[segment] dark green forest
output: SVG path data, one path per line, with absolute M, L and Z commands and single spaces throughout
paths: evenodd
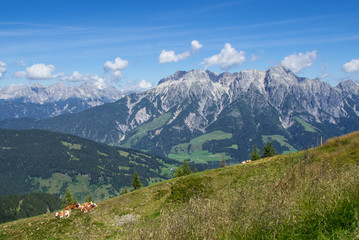
M 62 202 L 60 198 L 54 195 L 46 193 L 30 193 L 32 194 L 24 195 L 13 194 L 6 196 L 0 196 L 0 223 L 17 220 L 18 219 L 30 217 L 54 211 L 60 208 Z
M 57 133 L 41 130 L 10 130 L 0 129 L 0 195 L 19 194 L 34 192 L 45 192 L 63 195 L 68 186 L 79 202 L 91 193 L 96 201 L 118 195 L 123 187 L 130 187 L 135 170 L 145 186 L 172 177 L 173 173 L 170 169 L 177 166 L 178 162 L 167 158 L 149 155 L 139 151 L 106 145 L 71 135 Z

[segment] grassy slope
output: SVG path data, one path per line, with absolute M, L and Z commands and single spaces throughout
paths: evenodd
M 180 178 L 165 181 L 115 198 L 100 202 L 93 212 L 85 214 L 75 212 L 67 219 L 55 219 L 53 213 L 0 225 L 0 239 L 357 239 L 359 231 L 359 131 L 339 138 L 332 139 L 320 148 L 260 160 L 252 163 L 211 170 Z
M 231 158 L 224 153 L 225 152 L 214 154 L 202 148 L 202 147 L 205 142 L 212 140 L 216 140 L 231 139 L 233 134 L 229 133 L 226 133 L 222 131 L 214 131 L 200 136 L 191 140 L 189 143 L 183 143 L 172 147 L 171 152 L 168 156 L 169 158 L 174 159 L 178 161 L 183 161 L 183 159 L 189 159 L 196 163 L 206 163 L 215 161 L 219 161 L 223 158 L 227 159 Z

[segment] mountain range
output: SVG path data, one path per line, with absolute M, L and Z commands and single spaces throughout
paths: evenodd
M 11 85 L 0 89 L 0 112 L 1 110 L 0 120 L 11 118 L 30 118 L 43 119 L 67 113 L 79 112 L 92 107 L 119 100 L 125 94 L 112 87 L 99 88 L 95 83 L 85 83 L 79 86 L 70 86 L 60 82 L 49 86 L 42 85 L 37 83 L 29 86 L 21 85 Z
M 217 162 L 223 158 L 230 162 L 236 162 L 248 159 L 255 144 L 261 149 L 269 140 L 279 153 L 291 152 L 315 146 L 323 139 L 359 130 L 359 83 L 349 80 L 340 83 L 334 87 L 318 79 L 310 79 L 296 76 L 291 70 L 279 65 L 265 71 L 255 70 L 246 70 L 236 73 L 218 73 L 200 70 L 180 71 L 159 81 L 158 86 L 145 92 L 127 95 L 115 102 L 91 108 L 81 112 L 62 115 L 43 120 L 25 119 L 8 119 L 0 122 L 0 127 L 21 129 L 28 128 L 36 128 L 73 134 L 100 142 L 141 150 L 179 160 L 187 159 L 199 163 L 208 163 Z

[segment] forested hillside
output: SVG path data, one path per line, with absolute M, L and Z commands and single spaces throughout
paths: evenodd
M 30 217 L 54 211 L 60 208 L 62 202 L 60 198 L 51 194 L 45 193 L 32 193 L 27 195 L 20 195 L 14 194 L 6 196 L 0 196 L 0 223 L 17 220 L 17 219 Z
M 40 130 L 6 130 L 0 129 L 0 195 L 16 194 L 34 192 L 45 192 L 63 195 L 68 186 L 78 200 L 82 200 L 91 193 L 96 201 L 118 195 L 124 187 L 130 188 L 134 172 L 137 171 L 142 183 L 146 185 L 173 177 L 173 168 L 179 163 L 167 158 L 153 156 L 137 151 L 98 143 L 75 136 Z

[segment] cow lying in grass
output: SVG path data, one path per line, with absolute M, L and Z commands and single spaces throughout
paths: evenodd
M 96 205 L 98 204 L 91 202 L 93 201 L 89 202 L 88 202 L 80 205 L 79 209 L 84 213 L 85 212 L 91 211 L 98 206 Z
M 66 218 L 70 216 L 71 212 L 71 210 L 65 210 L 57 212 L 56 211 L 55 218 Z

